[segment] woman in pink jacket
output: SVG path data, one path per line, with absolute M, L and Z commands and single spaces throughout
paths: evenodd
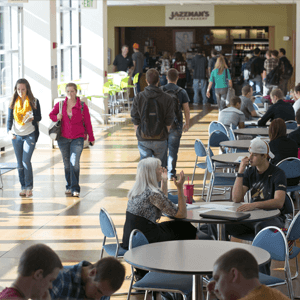
M 79 181 L 80 165 L 80 158 L 83 148 L 84 142 L 85 128 L 88 135 L 90 144 L 93 146 L 95 141 L 88 107 L 82 102 L 81 102 L 79 97 L 76 97 L 77 91 L 77 86 L 73 83 L 68 83 L 66 86 L 66 92 L 67 96 L 63 103 L 62 109 L 62 113 L 59 113 L 59 103 L 56 104 L 50 114 L 50 117 L 52 121 L 62 120 L 61 127 L 61 136 L 58 141 L 58 145 L 62 154 L 65 172 L 65 177 L 67 182 L 65 194 L 71 194 L 75 197 L 79 197 L 80 191 Z

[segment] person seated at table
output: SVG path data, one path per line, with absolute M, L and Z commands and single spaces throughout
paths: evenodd
M 269 133 L 270 143 L 269 141 L 270 150 L 274 155 L 275 156 L 271 161 L 272 164 L 276 165 L 282 160 L 286 158 L 293 157 L 297 157 L 298 155 L 298 146 L 296 142 L 292 139 L 288 137 L 287 138 L 286 129 L 286 125 L 282 118 L 277 118 L 271 122 L 269 129 Z
M 240 110 L 244 113 L 245 117 L 245 120 L 252 120 L 256 117 L 258 117 L 258 116 L 255 109 L 253 104 L 255 100 L 255 98 L 256 97 L 252 96 L 253 92 L 253 90 L 251 86 L 249 85 L 245 85 L 242 89 L 242 96 L 240 96 L 241 102 L 241 106 Z
M 244 113 L 240 110 L 241 106 L 241 101 L 240 97 L 236 96 L 232 98 L 231 97 L 229 107 L 224 109 L 219 112 L 219 116 L 218 121 L 225 125 L 228 130 L 232 124 L 233 129 L 237 129 L 237 125 L 240 129 L 245 127 L 244 123 L 245 119 L 245 117 Z
M 267 111 L 258 122 L 258 126 L 265 126 L 268 121 L 271 120 L 271 121 L 277 118 L 281 118 L 285 121 L 291 120 L 295 120 L 295 112 L 293 108 L 290 104 L 283 101 L 284 97 L 283 93 L 280 89 L 276 88 L 277 89 L 273 89 L 270 95 L 273 105 L 269 107 Z
M 296 113 L 297 129 L 296 129 L 289 134 L 288 137 L 294 140 L 297 144 L 299 150 L 298 153 L 298 158 L 300 158 L 299 152 L 300 152 L 300 122 L 300 109 L 298 109 Z
M 178 207 L 168 199 L 167 180 L 168 182 L 167 170 L 161 167 L 161 161 L 156 158 L 149 157 L 142 160 L 138 163 L 136 181 L 134 185 L 128 194 L 128 201 L 126 213 L 126 219 L 123 234 L 123 242 L 122 247 L 128 250 L 129 238 L 130 234 L 133 229 L 139 229 L 146 237 L 150 243 L 173 240 L 187 240 L 196 238 L 197 229 L 190 222 L 174 221 L 169 221 L 158 223 L 163 213 L 169 216 L 179 219 L 186 218 L 187 212 L 185 200 L 183 192 L 183 186 L 185 179 L 183 171 L 181 171 L 179 180 L 173 179 L 178 191 Z M 158 186 L 159 181 L 161 181 L 161 190 Z M 202 235 L 207 238 L 204 234 Z
M 218 299 L 225 300 L 235 300 L 239 299 L 244 300 L 288 300 L 289 298 L 279 291 L 261 284 L 259 280 L 259 269 L 258 264 L 254 256 L 249 252 L 241 248 L 237 248 L 227 252 L 218 258 L 214 264 L 213 273 L 213 279 L 207 286 L 207 290 L 209 294 L 208 300 Z
M 300 82 L 299 84 L 295 86 L 294 90 L 294 94 L 289 96 L 293 96 L 295 102 L 294 102 L 293 106 L 295 113 L 295 115 L 300 108 L 300 100 L 299 102 L 300 96 Z
M 249 203 L 244 204 L 238 207 L 237 211 L 240 212 L 251 211 L 257 209 L 277 209 L 282 210 L 284 205 L 285 200 L 287 180 L 284 171 L 269 162 L 269 158 L 273 159 L 275 155 L 271 152 L 267 142 L 257 137 L 251 141 L 249 149 L 250 156 L 243 158 L 240 164 L 236 180 L 235 181 L 232 192 L 232 201 L 236 203 L 244 202 L 244 197 L 247 191 L 250 190 L 251 199 Z M 268 226 L 276 226 L 280 228 L 283 228 L 285 224 L 285 217 L 282 213 L 278 216 L 269 220 L 251 223 L 233 224 L 225 225 L 226 236 L 231 235 L 236 236 L 246 234 L 256 234 L 262 229 Z

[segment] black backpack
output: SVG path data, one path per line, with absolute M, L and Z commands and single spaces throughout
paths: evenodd
M 267 74 L 266 79 L 266 84 L 269 85 L 279 85 L 280 78 L 281 74 L 281 64 L 279 63 L 276 67 Z
M 177 128 L 179 125 L 179 120 L 183 119 L 182 118 L 181 106 L 180 103 L 178 95 L 179 93 L 182 89 L 183 88 L 179 87 L 175 90 L 168 89 L 163 86 L 162 89 L 164 92 L 172 97 L 174 105 L 174 109 L 175 115 L 174 121 L 172 125 L 172 128 Z
M 253 57 L 246 63 L 245 68 L 245 69 L 249 71 L 249 79 L 254 79 L 256 76 L 257 75 L 255 71 L 255 67 L 254 62 L 257 58 L 258 57 Z
M 155 98 L 149 98 L 151 99 L 147 99 L 142 112 L 141 119 L 140 130 L 141 128 L 141 137 L 144 139 L 159 140 L 163 136 L 164 128 L 165 127 L 163 121 L 159 105 Z
M 282 74 L 282 78 L 287 80 L 290 79 L 293 74 L 293 67 L 289 61 L 287 60 L 284 66 L 285 71 L 283 75 Z

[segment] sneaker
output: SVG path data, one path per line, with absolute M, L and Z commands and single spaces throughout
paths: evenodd
M 68 188 L 65 192 L 65 194 L 72 194 L 72 191 L 69 189 Z
M 75 190 L 72 194 L 73 197 L 79 197 L 80 195 L 80 193 L 76 191 Z
M 18 194 L 23 197 L 24 196 L 26 196 L 26 190 L 23 190 Z
M 27 198 L 31 198 L 33 194 L 32 191 L 33 190 L 27 190 L 26 192 L 26 196 Z
M 194 106 L 195 104 L 195 106 L 200 104 L 198 103 L 193 103 Z

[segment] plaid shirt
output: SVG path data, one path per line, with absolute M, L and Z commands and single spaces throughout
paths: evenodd
M 59 274 L 52 284 L 53 286 L 50 291 L 51 299 L 62 299 L 73 300 L 78 299 L 78 300 L 82 299 L 82 300 L 86 298 L 85 293 L 84 285 L 81 279 L 82 266 L 83 267 L 91 265 L 92 264 L 86 261 L 83 261 L 78 264 L 73 266 L 67 267 L 60 271 Z M 111 297 L 103 296 L 100 300 L 109 300 Z
M 271 57 L 270 59 L 266 59 L 264 62 L 264 68 L 266 71 L 266 75 L 268 75 L 280 62 L 281 66 L 281 70 L 283 73 L 284 68 L 282 63 L 279 59 Z

